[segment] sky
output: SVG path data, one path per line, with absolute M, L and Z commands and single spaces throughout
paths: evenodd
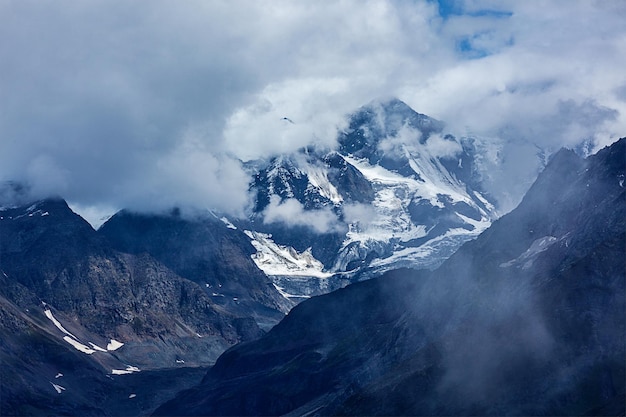
M 241 215 L 248 201 L 248 180 L 239 162 L 292 151 L 312 142 L 332 146 L 349 113 L 374 100 L 397 96 L 417 111 L 447 122 L 447 130 L 457 135 L 481 135 L 512 144 L 527 144 L 551 150 L 564 146 L 596 150 L 626 135 L 626 4 L 621 0 L 336 0 L 330 1 L 244 0 L 134 1 L 0 0 L 0 180 L 28 183 L 33 196 L 61 195 L 90 220 L 124 207 L 140 210 L 156 210 L 176 205 L 193 205 Z M 510 166 L 526 164 L 521 156 Z

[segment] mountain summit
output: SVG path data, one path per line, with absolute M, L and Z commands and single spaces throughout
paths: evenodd
M 473 141 L 443 134 L 444 123 L 416 112 L 400 100 L 371 103 L 350 115 L 347 129 L 339 134 L 337 150 L 307 148 L 290 155 L 281 155 L 268 160 L 248 163 L 255 206 L 248 222 L 239 222 L 239 227 L 247 230 L 257 250 L 255 257 L 258 266 L 274 279 L 275 284 L 286 293 L 304 296 L 322 293 L 355 281 L 401 266 L 433 269 L 448 257 L 463 243 L 484 231 L 498 215 L 495 206 L 481 185 L 480 174 L 476 166 L 477 152 Z M 306 262 L 303 257 L 312 258 L 315 262 Z

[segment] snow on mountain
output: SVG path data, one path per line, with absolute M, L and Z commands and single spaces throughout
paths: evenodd
M 558 238 L 551 236 L 546 236 L 535 240 L 525 252 L 518 257 L 512 260 L 505 263 L 500 264 L 500 267 L 505 268 L 513 266 L 517 266 L 521 265 L 521 269 L 527 269 L 531 267 L 535 258 L 540 254 L 550 248 L 550 246 L 557 242 Z
M 266 161 L 254 161 L 248 164 L 252 179 L 250 187 L 255 199 L 250 221 L 245 227 L 257 251 L 253 256 L 256 264 L 270 277 L 281 277 L 280 282 L 285 284 L 285 276 L 323 278 L 340 273 L 343 280 L 348 274 L 358 279 L 396 267 L 434 268 L 453 253 L 459 246 L 484 231 L 498 215 L 495 203 L 481 185 L 483 176 L 479 169 L 485 164 L 478 138 L 457 138 L 443 132 L 444 123 L 417 113 L 401 101 L 395 100 L 376 102 L 362 108 L 349 117 L 348 128 L 339 134 L 337 150 L 307 148 L 293 154 L 277 156 Z
M 53 314 L 47 304 L 44 303 L 44 314 L 59 330 L 65 334 L 62 338 L 63 340 L 71 345 L 77 350 L 86 354 L 90 355 L 97 352 L 104 352 L 115 351 L 124 345 L 124 343 L 111 339 L 106 348 L 103 348 L 92 342 L 87 342 L 91 347 L 88 346 L 80 342 L 79 338 L 77 337 L 66 329 Z
M 343 203 L 343 198 L 340 194 L 337 189 L 329 180 L 327 171 L 324 166 L 307 164 L 304 169 L 309 181 L 308 187 L 318 192 L 321 196 L 326 198 L 336 205 Z
M 257 266 L 269 276 L 301 276 L 323 278 L 328 278 L 333 273 L 323 272 L 324 265 L 312 256 L 310 247 L 303 252 L 298 252 L 294 248 L 276 244 L 271 238 L 272 235 L 245 230 L 246 235 L 250 237 L 252 244 L 257 251 L 252 257 Z

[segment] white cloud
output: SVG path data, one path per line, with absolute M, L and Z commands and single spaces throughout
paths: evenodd
M 279 84 L 271 84 L 258 95 L 256 101 L 249 106 L 238 109 L 227 121 L 224 137 L 228 151 L 245 160 L 267 157 L 279 153 L 292 152 L 313 142 L 330 147 L 334 146 L 338 130 L 345 124 L 344 113 L 336 111 L 343 106 L 332 106 L 333 97 L 349 94 L 346 79 L 299 79 L 297 80 L 287 80 Z
M 313 210 L 305 210 L 302 204 L 297 199 L 287 199 L 281 202 L 280 197 L 273 195 L 270 200 L 270 203 L 263 212 L 264 216 L 263 221 L 268 224 L 275 223 L 282 223 L 290 227 L 297 226 L 309 227 L 314 231 L 318 233 L 327 233 L 341 230 L 342 227 L 337 217 L 330 208 L 326 208 Z
M 430 155 L 443 158 L 451 158 L 456 156 L 462 152 L 462 147 L 460 143 L 454 140 L 445 138 L 440 134 L 435 134 L 430 136 L 425 143 L 425 147 Z
M 618 100 L 614 92 L 617 87 L 624 84 L 626 77 L 621 69 L 626 62 L 626 32 L 622 23 L 626 15 L 626 8 L 617 6 L 615 2 L 555 1 L 539 4 L 535 2 L 497 2 L 481 1 L 463 2 L 468 11 L 491 9 L 511 11 L 510 17 L 491 18 L 487 16 L 475 17 L 465 16 L 453 17 L 444 24 L 443 31 L 453 39 L 484 33 L 502 40 L 503 47 L 485 47 L 491 54 L 483 59 L 459 60 L 447 69 L 434 73 L 415 88 L 403 88 L 408 103 L 433 116 L 438 117 L 460 132 L 467 131 L 532 141 L 554 147 L 576 144 L 592 136 L 599 143 L 611 142 L 626 132 L 626 106 Z M 566 126 L 578 116 L 573 112 L 567 123 L 563 124 L 561 111 L 563 102 L 575 102 L 584 113 L 584 102 L 619 111 L 613 118 L 598 118 L 587 128 L 593 132 L 568 132 Z
M 297 2 L 285 0 L 210 2 L 195 0 L 182 3 L 163 0 L 140 3 L 118 0 L 51 3 L 25 0 L 0 2 L 0 142 L 0 180 L 30 181 L 39 194 L 58 193 L 82 206 L 158 206 L 177 202 L 239 212 L 247 200 L 245 182 L 237 162 L 223 155 L 249 159 L 292 150 L 314 141 L 332 146 L 336 130 L 342 128 L 344 115 L 380 96 L 397 96 L 420 112 L 444 121 L 453 134 L 473 133 L 556 148 L 590 139 L 599 148 L 626 134 L 626 101 L 622 90 L 626 84 L 626 7 L 621 2 L 477 0 L 459 2 L 462 15 L 439 16 L 437 2 L 421 0 L 346 0 L 339 2 Z
M 346 223 L 351 224 L 358 224 L 362 228 L 366 228 L 371 223 L 378 218 L 376 211 L 373 206 L 370 204 L 350 203 L 352 204 L 344 204 L 343 207 L 344 219 Z
M 69 185 L 69 178 L 70 174 L 67 169 L 60 165 L 51 157 L 47 155 L 40 155 L 33 158 L 28 164 L 26 168 L 26 172 L 28 183 L 33 185 L 31 191 L 35 194 L 40 194 L 45 193 L 51 189 L 56 190 L 60 193 L 66 192 Z

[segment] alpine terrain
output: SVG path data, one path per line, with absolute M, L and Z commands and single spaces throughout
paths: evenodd
M 349 117 L 347 126 L 339 135 L 337 149 L 305 148 L 296 153 L 248 163 L 254 204 L 248 221 L 232 221 L 247 233 L 256 249 L 255 262 L 287 297 L 297 299 L 327 292 L 397 267 L 435 268 L 463 243 L 478 236 L 498 215 L 495 204 L 482 185 L 481 147 L 485 144 L 475 138 L 458 139 L 444 132 L 444 123 L 416 112 L 399 99 L 368 104 Z
M 0 328 L 1 358 L 0 377 L 1 415 L 62 414 L 98 415 L 126 413 L 146 414 L 179 389 L 192 383 L 202 375 L 202 368 L 211 365 L 224 350 L 236 343 L 257 338 L 282 318 L 292 304 L 279 294 L 250 258 L 254 250 L 244 234 L 237 236 L 219 219 L 196 220 L 190 232 L 189 222 L 174 215 L 146 216 L 118 213 L 99 233 L 69 208 L 64 200 L 56 198 L 0 209 Z M 123 226 L 114 239 L 107 240 L 110 231 Z M 184 256 L 176 252 L 185 243 Z M 159 233 L 151 233 L 155 225 L 160 225 Z
M 255 340 L 274 327 L 297 302 L 402 266 L 433 268 L 453 253 L 456 248 L 488 227 L 497 214 L 482 184 L 476 140 L 443 135 L 443 123 L 417 113 L 397 99 L 365 106 L 349 118 L 349 123 L 338 139 L 338 149 L 303 149 L 297 153 L 247 163 L 253 204 L 247 219 L 235 219 L 206 210 L 177 209 L 159 213 L 138 213 L 124 209 L 110 218 L 96 231 L 59 197 L 28 201 L 28 187 L 9 182 L 0 188 L 0 329 L 3 344 L 0 389 L 2 415 L 55 414 L 147 414 L 179 390 L 193 386 L 223 352 L 236 343 Z
M 397 99 L 373 102 L 350 115 L 334 149 L 311 146 L 290 154 L 245 163 L 252 203 L 244 219 L 205 209 L 185 207 L 150 213 L 121 209 L 96 230 L 58 197 L 30 200 L 27 186 L 9 182 L 0 187 L 0 415 L 165 415 L 396 414 L 606 414 L 623 412 L 624 358 L 624 139 L 584 160 L 566 149 L 556 153 L 517 208 L 500 219 L 497 201 L 488 184 L 499 149 L 484 138 L 451 136 L 442 122 L 418 113 Z
M 626 137 L 584 160 L 568 149 L 556 153 L 516 209 L 496 221 L 475 240 L 466 243 L 435 271 L 402 269 L 300 303 L 276 327 L 256 341 L 240 343 L 223 354 L 198 386 L 183 392 L 157 410 L 156 415 L 592 415 L 625 415 L 625 329 L 626 177 Z

